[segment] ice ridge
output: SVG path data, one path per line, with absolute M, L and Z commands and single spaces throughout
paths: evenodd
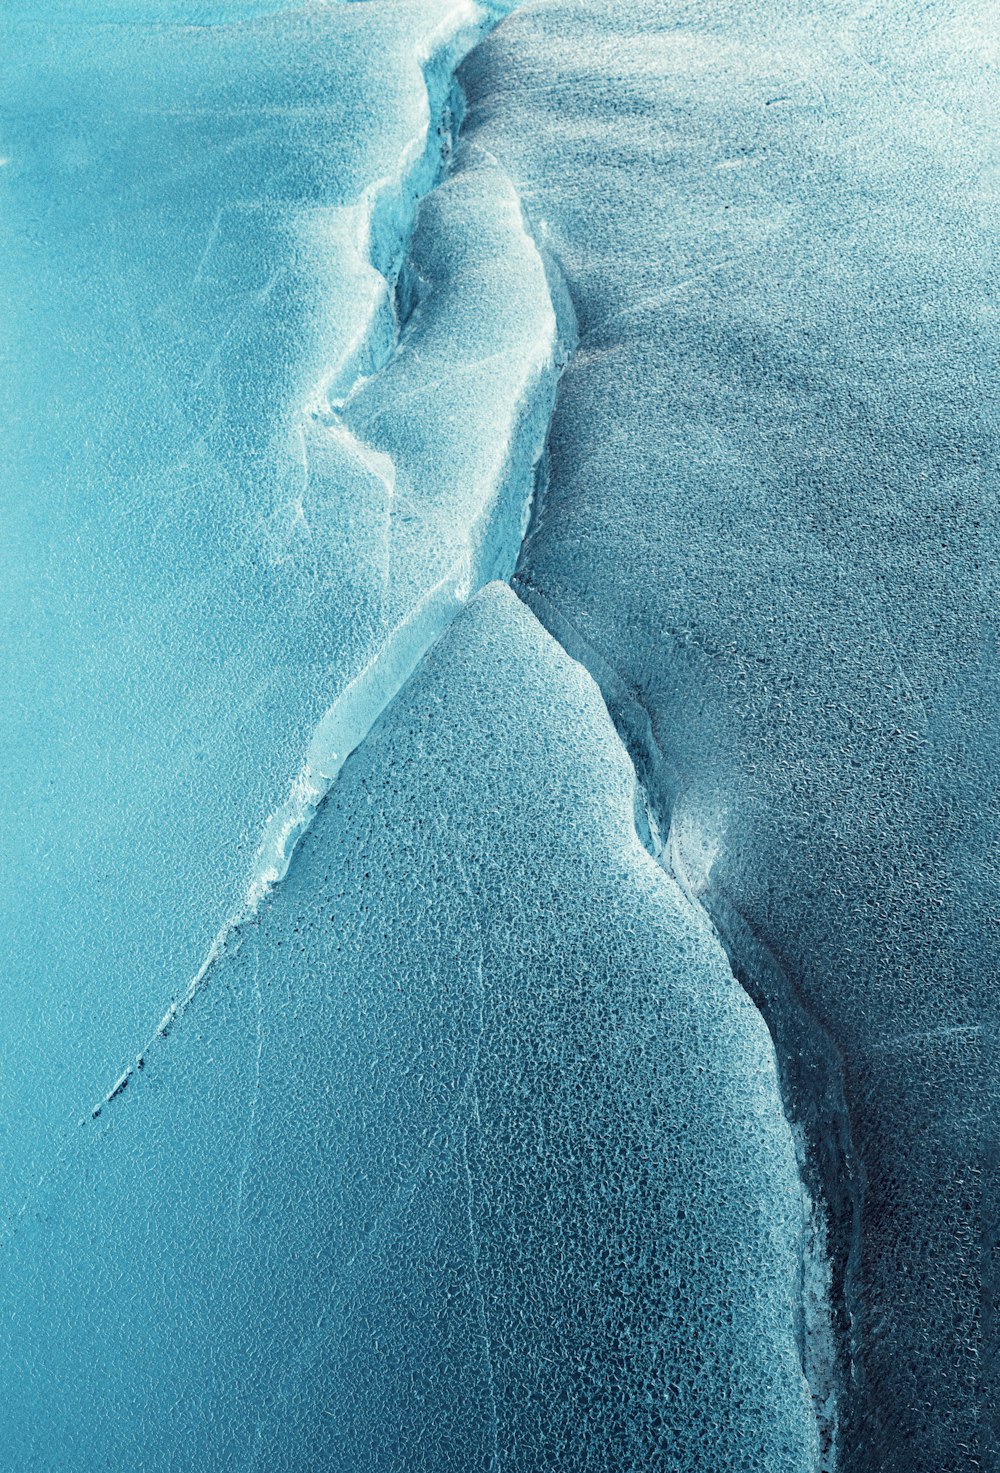
M 403 150 L 396 170 L 371 184 L 353 208 L 357 250 L 366 256 L 372 283 L 364 330 L 304 398 L 299 425 L 305 481 L 309 478 L 308 442 L 315 425 L 348 446 L 352 455 L 385 482 L 391 509 L 396 497 L 396 468 L 392 457 L 364 438 L 352 425 L 353 412 L 404 352 L 406 324 L 413 303 L 407 260 L 422 209 L 462 166 L 468 171 L 485 166 L 509 229 L 533 253 L 547 298 L 542 328 L 510 397 L 507 437 L 488 459 L 478 514 L 463 528 L 447 567 L 397 621 L 370 660 L 336 696 L 315 726 L 300 768 L 283 803 L 266 818 L 241 904 L 222 924 L 183 993 L 169 1004 L 152 1035 L 88 1114 L 95 1120 L 143 1069 L 148 1052 L 187 1010 L 221 957 L 237 946 L 241 933 L 286 874 L 295 848 L 344 764 L 461 608 L 488 581 L 512 576 L 535 494 L 536 477 L 554 404 L 556 380 L 572 348 L 573 325 L 565 313 L 566 294 L 553 284 L 557 272 L 529 232 L 514 189 L 493 158 L 480 148 L 456 149 L 465 102 L 456 75 L 460 62 L 507 10 L 458 0 L 418 55 L 425 90 L 424 125 Z

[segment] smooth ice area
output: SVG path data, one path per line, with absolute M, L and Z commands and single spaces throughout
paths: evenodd
M 453 67 L 487 20 L 474 5 L 332 6 L 226 27 L 7 23 L 3 109 L 4 275 L 10 290 L 4 418 L 6 688 L 4 934 L 11 936 L 5 1040 L 4 1191 L 15 1215 L 27 1181 L 47 1172 L 61 1129 L 130 1078 L 128 1060 L 173 1016 L 233 929 L 283 873 L 294 842 L 340 763 L 460 604 L 491 575 L 512 570 L 549 410 L 558 347 L 546 276 L 511 190 L 486 158 L 471 152 L 412 226 L 450 151 Z M 410 286 L 402 325 L 394 282 L 405 265 Z M 350 400 L 330 408 L 332 384 Z M 440 235 L 453 239 L 445 272 Z

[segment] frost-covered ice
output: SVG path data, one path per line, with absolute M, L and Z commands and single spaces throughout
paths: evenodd
M 980 1057 L 995 967 L 995 526 L 990 34 L 974 4 L 956 11 L 535 0 L 476 45 L 507 7 L 433 0 L 287 6 L 255 0 L 10 0 L 0 57 L 0 274 L 4 282 L 4 866 L 3 1192 L 6 1212 L 0 1461 L 14 1471 L 105 1467 L 428 1470 L 829 1469 L 902 1470 L 975 1468 L 991 1451 L 977 1407 L 978 1150 L 995 1082 Z
M 517 14 L 476 53 L 469 71 L 471 135 L 499 157 L 563 266 L 580 320 L 581 347 L 564 379 L 552 434 L 547 502 L 521 561 L 515 585 L 549 627 L 596 675 L 644 774 L 675 871 L 698 891 L 777 1038 L 792 1109 L 805 1126 L 815 1186 L 827 1203 L 847 1386 L 842 1465 L 880 1472 L 980 1468 L 993 1454 L 980 1308 L 984 1148 L 998 1104 L 990 1057 L 998 966 L 998 493 L 996 12 L 994 5 L 712 4 L 543 0 Z
M 791 1134 L 780 1107 L 770 1039 L 707 926 L 639 844 L 633 825 L 633 773 L 594 686 L 507 589 L 494 585 L 464 612 L 346 769 L 304 838 L 294 866 L 236 955 L 224 959 L 165 1048 L 152 1052 L 137 1095 L 108 1110 L 86 1138 L 73 1194 L 6 1250 L 21 1285 L 19 1326 L 4 1326 L 6 1440 L 31 1468 L 88 1467 L 140 1457 L 145 1468 L 183 1468 L 196 1445 L 204 1467 L 225 1467 L 230 1447 L 253 1469 L 443 1470 L 487 1467 L 621 1470 L 669 1448 L 680 1465 L 799 1471 L 814 1467 L 815 1425 L 794 1335 L 803 1211 Z

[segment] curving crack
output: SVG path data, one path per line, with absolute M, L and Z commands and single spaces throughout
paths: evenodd
M 793 1124 L 800 1170 L 810 1206 L 809 1238 L 804 1273 L 803 1361 L 818 1408 L 834 1404 L 839 1389 L 856 1401 L 863 1371 L 859 1347 L 859 1266 L 865 1173 L 854 1140 L 847 1096 L 845 1060 L 831 1033 L 808 1005 L 794 982 L 792 969 L 735 904 L 717 877 L 710 877 L 700 900 L 727 954 L 733 974 L 763 1016 L 774 1041 L 786 1111 Z M 834 1468 L 838 1429 L 850 1408 L 846 1407 L 820 1420 L 821 1435 L 830 1455 L 819 1472 Z M 811 1325 L 807 1288 L 818 1272 L 829 1278 L 825 1310 Z
M 835 1469 L 845 1387 L 856 1393 L 861 1374 L 857 1340 L 857 1280 L 864 1178 L 860 1158 L 853 1143 L 843 1059 L 831 1035 L 795 989 L 790 972 L 726 894 L 709 864 L 697 879 L 687 871 L 672 816 L 682 780 L 658 741 L 653 716 L 639 692 L 521 567 L 510 582 L 513 589 L 551 635 L 594 679 L 636 774 L 635 827 L 641 842 L 712 931 L 727 957 L 732 974 L 765 1022 L 774 1048 L 784 1109 L 795 1145 L 803 1201 L 804 1245 L 800 1268 L 799 1357 L 816 1415 L 820 1455 L 817 1473 L 831 1473 Z

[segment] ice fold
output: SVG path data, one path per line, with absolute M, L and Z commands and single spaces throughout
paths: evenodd
M 154 1036 L 198 1004 L 171 1050 L 145 1048 L 94 1109 L 95 1117 L 148 1067 L 144 1109 L 116 1111 L 82 1135 L 83 1190 L 40 1226 L 39 1304 L 12 1356 L 11 1445 L 34 1469 L 132 1453 L 139 1426 L 149 1462 L 169 1467 L 194 1444 L 209 1463 L 246 1448 L 250 1467 L 445 1468 L 495 1463 L 618 1470 L 659 1455 L 801 1473 L 815 1462 L 816 1435 L 794 1327 L 801 1306 L 804 1200 L 765 1028 L 734 981 L 704 913 L 643 852 L 632 819 L 642 813 L 654 851 L 656 823 L 592 681 L 507 590 L 483 584 L 512 574 L 531 515 L 560 369 L 571 345 L 573 311 L 494 153 L 454 136 L 463 109 L 453 70 L 489 17 L 457 4 L 420 56 L 427 99 L 412 138 L 354 204 L 310 202 L 281 227 L 321 284 L 324 261 L 355 303 L 334 360 L 316 366 L 324 332 L 286 366 L 290 496 L 261 517 L 262 542 L 275 564 L 330 575 L 322 554 L 349 522 L 373 636 L 338 672 L 287 795 L 266 820 L 244 897 Z M 223 274 L 224 249 L 255 234 L 220 210 L 213 216 L 192 277 L 195 289 Z M 68 1387 L 43 1447 L 30 1409 L 51 1379 Z M 146 1381 L 165 1361 L 174 1372 L 167 1397 L 149 1402 Z M 137 1304 L 127 1352 L 120 1354 L 122 1306 Z M 257 301 L 280 289 L 281 264 L 262 274 Z M 54 1306 L 67 1311 L 57 1344 L 51 1333 Z M 16 1242 L 23 1269 L 38 1239 Z

